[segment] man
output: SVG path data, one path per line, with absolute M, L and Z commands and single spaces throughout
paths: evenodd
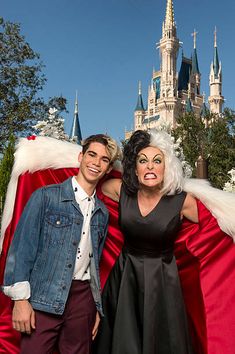
M 67 180 L 60 184 L 47 186 L 35 191 L 26 206 L 19 221 L 8 255 L 5 272 L 3 291 L 14 300 L 13 317 L 13 327 L 22 333 L 21 354 L 37 354 L 52 353 L 56 347 L 64 354 L 89 354 L 91 350 L 91 343 L 97 332 L 99 321 L 99 313 L 102 313 L 100 290 L 99 267 L 99 261 L 106 235 L 108 220 L 108 212 L 102 202 L 98 200 L 95 194 L 96 185 L 105 174 L 110 172 L 113 162 L 117 159 L 119 151 L 116 143 L 108 136 L 100 134 L 91 136 L 84 141 L 82 151 L 79 156 L 80 167 L 78 175 Z

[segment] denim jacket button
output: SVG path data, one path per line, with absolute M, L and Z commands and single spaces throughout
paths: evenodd
M 72 264 L 70 264 L 69 263 L 68 268 L 71 268 L 72 266 Z
M 58 225 L 60 225 L 61 221 L 60 223 L 60 220 L 57 220 L 56 223 Z

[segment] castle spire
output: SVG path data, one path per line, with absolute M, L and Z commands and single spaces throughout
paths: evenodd
M 74 114 L 78 114 L 78 94 L 76 89 L 76 92 L 75 105 L 75 109 Z
M 165 19 L 165 29 L 173 28 L 175 26 L 174 15 L 173 0 L 167 0 L 166 14 Z
M 69 138 L 73 140 L 79 144 L 81 144 L 82 138 L 80 125 L 79 121 L 78 108 L 78 97 L 77 92 L 76 90 L 75 107 L 74 112 L 74 116 L 71 130 Z
M 222 69 L 221 62 L 219 62 L 217 47 L 217 31 L 215 27 L 214 36 L 214 55 L 213 60 L 211 64 L 210 75 L 210 97 L 209 95 L 208 100 L 210 107 L 210 111 L 213 113 L 221 114 L 223 106 L 222 108 L 224 102 L 224 98 L 222 95 Z
M 139 81 L 138 95 L 137 104 L 135 110 L 136 111 L 144 111 L 143 101 L 142 96 L 141 81 Z
M 139 81 L 139 90 L 138 94 L 141 95 L 142 95 L 141 81 Z
M 193 37 L 194 48 L 192 56 L 192 73 L 195 74 L 200 74 L 198 64 L 197 54 L 196 45 L 196 36 L 198 32 L 197 33 L 195 29 L 194 28 L 194 32 L 191 34 Z
M 195 31 L 197 30 L 194 29 L 194 31 L 191 35 L 193 36 L 194 44 L 194 49 L 196 49 L 196 35 L 199 33 Z
M 215 25 L 214 36 L 214 47 L 217 47 L 217 30 Z
M 213 63 L 214 73 L 216 77 L 218 76 L 219 68 L 218 49 L 217 51 L 217 30 L 215 26 L 214 37 L 214 56 Z

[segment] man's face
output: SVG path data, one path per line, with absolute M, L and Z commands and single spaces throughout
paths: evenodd
M 100 179 L 107 173 L 109 173 L 111 169 L 110 162 L 110 156 L 106 149 L 106 148 L 103 144 L 96 142 L 92 142 L 85 153 L 80 153 L 78 160 L 80 163 L 80 173 L 85 180 L 89 183 L 93 184 L 97 184 Z

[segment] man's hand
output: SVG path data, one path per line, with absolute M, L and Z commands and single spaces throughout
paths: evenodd
M 18 331 L 23 332 L 29 334 L 31 333 L 32 329 L 35 329 L 35 313 L 31 305 L 28 301 L 29 300 L 16 300 L 14 304 L 12 318 L 13 328 L 17 330 Z
M 94 340 L 96 336 L 98 331 L 98 327 L 100 322 L 100 316 L 98 310 L 96 313 L 96 317 L 94 326 L 92 332 L 92 340 Z

